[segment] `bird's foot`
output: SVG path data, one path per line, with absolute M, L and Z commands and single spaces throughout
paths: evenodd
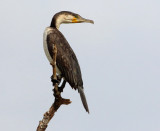
M 61 92 L 63 92 L 63 90 L 66 84 L 66 80 L 65 79 L 60 87 L 58 87 L 58 91 Z
M 53 82 L 53 87 L 56 83 L 57 84 L 59 85 L 60 81 L 58 79 L 54 79 L 52 74 L 51 79 L 52 84 Z
M 63 89 L 63 87 L 58 87 L 58 91 L 60 92 L 63 92 L 64 87 Z

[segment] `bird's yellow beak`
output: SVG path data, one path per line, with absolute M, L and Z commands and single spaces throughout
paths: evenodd
M 94 24 L 94 21 L 92 20 L 86 19 L 81 17 L 77 18 L 74 17 L 72 20 L 72 23 L 90 23 Z

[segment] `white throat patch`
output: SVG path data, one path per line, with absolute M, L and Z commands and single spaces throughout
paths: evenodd
M 63 15 L 65 14 L 58 16 L 57 20 L 56 21 L 56 28 L 59 29 L 60 25 L 60 24 L 67 23 L 72 23 L 73 16 L 71 15 Z
M 64 20 L 64 15 L 60 15 L 57 20 L 56 23 L 56 28 L 59 29 L 61 23 L 62 24 Z

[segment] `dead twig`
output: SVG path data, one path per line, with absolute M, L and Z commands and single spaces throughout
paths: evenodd
M 40 121 L 36 131 L 45 131 L 48 125 L 48 124 L 54 115 L 57 110 L 58 110 L 60 106 L 64 104 L 67 105 L 71 103 L 72 102 L 68 99 L 65 99 L 61 97 L 61 93 L 58 89 L 58 85 L 57 82 L 54 86 L 54 91 L 53 89 L 54 93 L 55 100 L 54 102 L 50 108 L 49 111 L 47 111 L 44 115 L 42 120 Z M 57 80 L 56 71 L 56 62 L 57 50 L 56 45 L 54 45 L 53 56 L 53 63 L 51 64 L 53 68 L 53 79 Z

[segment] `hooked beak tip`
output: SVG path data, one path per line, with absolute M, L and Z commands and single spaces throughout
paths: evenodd
M 94 21 L 89 19 L 86 19 L 81 17 L 80 22 L 81 23 L 89 23 L 94 24 Z
M 94 21 L 92 20 L 91 19 L 90 23 L 94 24 Z
M 93 20 L 85 19 L 85 22 L 88 23 L 94 24 L 94 21 Z

